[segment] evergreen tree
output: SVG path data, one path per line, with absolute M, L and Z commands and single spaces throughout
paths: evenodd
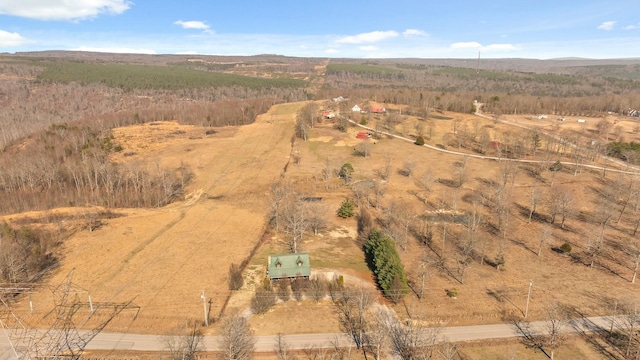
M 407 279 L 402 262 L 396 248 L 394 240 L 390 237 L 383 234 L 377 230 L 373 230 L 369 235 L 368 239 L 364 246 L 366 255 L 370 265 L 376 277 L 378 284 L 383 291 L 385 295 L 395 301 L 399 300 L 408 290 Z
M 343 218 L 348 218 L 354 216 L 356 212 L 355 208 L 355 204 L 348 198 L 345 198 L 341 204 L 341 205 L 337 212 L 337 215 Z

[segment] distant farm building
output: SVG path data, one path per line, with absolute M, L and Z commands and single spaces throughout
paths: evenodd
M 339 97 L 333 98 L 334 103 L 335 102 L 342 102 L 347 100 L 347 99 L 341 96 L 337 96 Z
M 309 255 L 305 253 L 299 253 L 297 254 L 283 254 L 269 255 L 268 260 L 267 275 L 270 280 L 287 279 L 302 278 L 309 279 L 311 272 L 310 268 Z
M 371 133 L 363 132 L 358 132 L 358 135 L 357 133 L 356 138 L 361 139 L 366 139 L 371 137 Z
M 351 110 L 353 111 L 351 112 L 361 112 L 362 109 L 361 109 L 357 104 L 353 106 Z
M 493 149 L 497 149 L 501 148 L 502 145 L 501 142 L 497 141 L 490 141 L 489 146 Z
M 370 110 L 372 114 L 373 113 L 385 113 L 386 111 L 386 109 L 384 107 L 380 106 L 372 106 Z
M 327 119 L 331 119 L 335 118 L 335 114 L 333 112 L 329 111 L 323 111 L 322 114 L 323 118 Z

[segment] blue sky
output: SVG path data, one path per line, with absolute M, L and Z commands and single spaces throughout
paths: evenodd
M 335 1 L 277 0 L 181 0 L 0 0 L 0 52 L 11 52 L 50 50 L 75 50 L 164 54 L 209 54 L 232 55 L 278 54 L 291 56 L 316 57 L 390 58 L 397 57 L 442 58 L 476 58 L 479 51 L 485 58 L 533 58 L 542 59 L 566 57 L 607 58 L 640 57 L 640 3 L 636 0 L 539 0 L 535 1 L 505 0 L 482 1 L 458 0 Z

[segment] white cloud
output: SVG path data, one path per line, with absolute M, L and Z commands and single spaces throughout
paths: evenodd
M 625 26 L 624 28 L 625 30 L 629 30 L 640 29 L 640 23 L 637 23 L 639 24 Z
M 396 31 L 372 31 L 374 32 L 363 33 L 351 36 L 346 36 L 336 40 L 336 43 L 343 44 L 352 44 L 371 43 L 380 41 L 395 37 L 399 35 Z
M 0 46 L 4 46 L 8 47 L 15 46 L 19 46 L 26 43 L 30 42 L 29 40 L 23 37 L 19 34 L 14 32 L 13 33 L 1 30 L 0 31 Z
M 80 20 L 93 18 L 101 14 L 120 14 L 128 10 L 133 3 L 127 0 L 22 0 L 18 1 L 14 0 L 0 0 L 0 14 L 22 17 L 40 20 Z
M 205 23 L 201 21 L 185 21 L 179 20 L 174 22 L 175 25 L 178 25 L 185 29 L 197 29 L 202 30 L 206 32 L 210 32 L 210 26 Z
M 372 45 L 369 45 L 365 46 L 360 46 L 359 49 L 363 51 L 374 51 L 378 49 L 378 47 Z
M 325 50 L 325 53 L 330 54 L 334 54 L 339 53 L 339 50 L 331 48 Z
M 114 47 L 91 47 L 81 46 L 81 47 L 70 49 L 68 50 L 75 51 L 97 52 L 112 53 L 123 53 L 144 54 L 156 54 L 156 51 L 151 49 L 138 48 Z
M 414 29 L 406 29 L 402 34 L 405 36 L 417 36 L 428 37 L 429 35 L 429 34 L 422 30 Z
M 608 21 L 604 22 L 596 28 L 607 31 L 613 30 L 614 27 L 617 22 L 618 21 Z
M 480 43 L 476 42 L 457 42 L 450 45 L 450 48 L 455 49 L 460 49 L 477 48 L 481 48 L 482 46 Z

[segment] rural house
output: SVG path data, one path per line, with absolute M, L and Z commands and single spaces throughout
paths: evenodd
M 310 269 L 309 255 L 305 253 L 297 253 L 292 254 L 277 254 L 268 256 L 267 275 L 270 280 L 285 279 L 289 279 L 301 277 L 307 279 L 310 277 L 311 270 Z
M 361 109 L 357 104 L 353 106 L 351 110 L 353 111 L 351 112 L 361 112 Z
M 370 110 L 372 114 L 373 113 L 385 113 L 386 111 L 386 109 L 384 107 L 380 106 L 372 106 Z

